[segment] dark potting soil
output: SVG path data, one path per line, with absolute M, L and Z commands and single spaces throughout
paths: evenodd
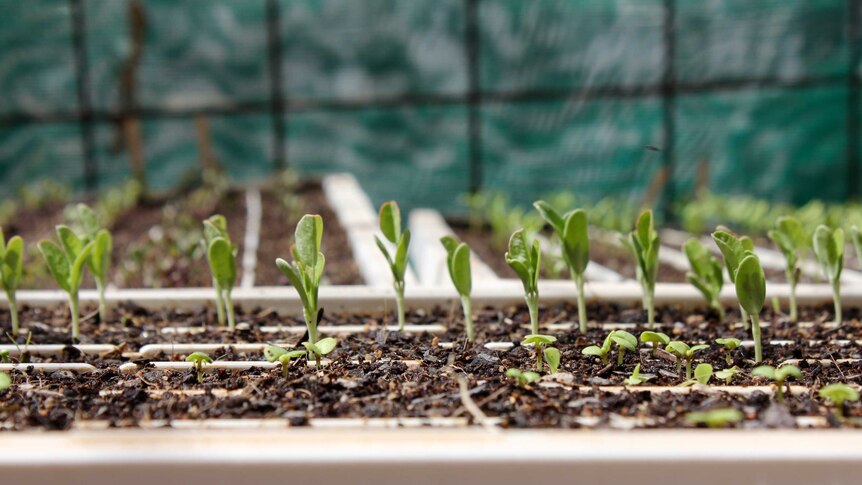
M 525 308 L 485 309 L 476 312 L 477 343 L 466 344 L 458 309 L 443 308 L 409 313 L 410 324 L 440 323 L 447 327 L 446 334 L 404 334 L 373 329 L 359 334 L 336 335 L 340 344 L 330 356 L 332 363 L 317 370 L 296 358 L 285 379 L 280 370 L 208 371 L 200 384 L 194 371 L 163 371 L 147 367 L 147 360 L 127 354 L 148 343 L 213 342 L 226 344 L 225 348 L 210 354 L 216 360 L 262 360 L 260 353 L 236 353 L 228 345 L 240 342 L 299 342 L 301 336 L 294 333 L 261 333 L 261 325 L 302 325 L 296 315 L 283 316 L 267 309 L 240 310 L 238 321 L 249 327 L 234 334 L 216 326 L 212 311 L 149 311 L 127 305 L 113 311 L 111 323 L 99 324 L 94 315 L 82 323 L 82 341 L 121 345 L 121 352 L 99 356 L 80 355 L 70 348 L 62 358 L 31 357 L 31 362 L 84 361 L 99 367 L 96 372 L 13 372 L 14 386 L 0 395 L 0 416 L 6 429 L 66 429 L 91 420 L 107 421 L 116 426 L 135 426 L 162 419 L 282 418 L 297 426 L 314 418 L 383 417 L 473 417 L 465 411 L 458 390 L 458 377 L 466 380 L 472 400 L 488 415 L 508 427 L 619 427 L 622 417 L 638 418 L 637 427 L 681 427 L 686 412 L 732 406 L 746 415 L 745 427 L 796 426 L 787 416 L 831 416 L 831 412 L 815 391 L 832 381 L 862 385 L 862 362 L 838 363 L 841 358 L 862 359 L 858 344 L 841 345 L 835 340 L 862 338 L 859 309 L 847 309 L 844 325 L 831 329 L 829 306 L 801 309 L 802 321 L 814 324 L 799 326 L 767 311 L 763 314 L 764 363 L 776 365 L 789 359 L 827 359 L 828 363 L 800 361 L 803 380 L 788 383 L 809 386 L 809 394 L 788 396 L 780 409 L 766 392 L 743 395 L 694 389 L 682 394 L 650 393 L 631 386 L 621 393 L 604 392 L 597 386 L 620 385 L 638 363 L 642 374 L 654 375 L 649 385 L 674 386 L 684 381 L 672 356 L 663 352 L 625 352 L 623 365 L 616 365 L 617 352 L 613 349 L 608 366 L 580 352 L 587 345 L 600 344 L 608 331 L 595 327 L 582 336 L 577 330 L 545 331 L 559 338 L 554 345 L 563 353 L 560 374 L 520 389 L 504 373 L 509 368 L 530 369 L 536 364 L 533 349 L 517 344 L 531 330 Z M 657 311 L 662 331 L 689 344 L 725 336 L 749 339 L 747 331 L 716 321 L 714 315 L 665 306 Z M 48 309 L 24 308 L 21 323 L 32 331 L 32 344 L 69 343 L 67 310 L 61 307 Z M 599 322 L 643 322 L 643 311 L 604 304 L 588 306 L 590 317 Z M 741 370 L 731 385 L 769 385 L 762 379 L 751 376 L 753 349 L 743 348 L 730 352 L 731 361 Z M 376 313 L 326 315 L 322 325 L 362 324 L 374 326 L 392 322 Z M 576 309 L 564 304 L 541 309 L 543 324 L 572 322 Z M 695 356 L 694 363 L 708 362 L 717 370 L 728 368 L 725 351 L 715 344 Z M 166 334 L 159 330 L 166 326 L 208 327 L 204 334 Z M 226 389 L 238 391 L 227 397 L 215 392 L 189 396 L 178 391 Z M 480 344 L 503 341 L 515 343 L 510 350 L 488 350 Z M 141 367 L 135 372 L 122 375 L 117 366 L 131 359 Z M 185 355 L 168 351 L 152 360 L 182 360 Z M 851 417 L 862 417 L 862 407 L 852 402 L 845 413 Z M 769 340 L 791 340 L 790 345 L 768 345 Z M 419 360 L 419 366 L 409 366 L 401 360 Z M 8 331 L 8 318 L 4 313 L 0 323 Z M 452 348 L 441 347 L 440 342 L 455 342 Z M 630 332 L 637 336 L 644 327 L 640 325 Z M 151 390 L 175 391 L 157 395 Z M 827 340 L 811 346 L 810 340 Z M 842 424 L 832 418 L 827 425 Z

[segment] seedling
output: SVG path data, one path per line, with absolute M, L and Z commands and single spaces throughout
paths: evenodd
M 385 238 L 396 246 L 395 252 L 392 256 L 383 241 L 375 235 L 377 245 L 387 260 L 393 277 L 393 285 L 396 295 L 396 301 L 398 316 L 398 324 L 399 330 L 403 330 L 405 323 L 404 297 L 405 283 L 404 277 L 407 268 L 408 248 L 411 236 L 408 228 L 402 232 L 400 210 L 398 204 L 394 201 L 390 201 L 381 205 L 379 213 L 379 227 Z
M 680 384 L 679 387 L 685 387 L 694 385 L 698 383 L 706 386 L 713 375 L 713 366 L 708 363 L 701 363 L 696 366 L 694 370 L 694 379 L 689 379 Z
M 734 366 L 734 367 L 729 368 L 718 371 L 714 374 L 716 378 L 724 380 L 726 385 L 730 385 L 732 378 L 736 376 L 740 372 L 738 367 Z
M 801 224 L 798 220 L 790 216 L 784 216 L 777 219 L 775 229 L 768 231 L 768 236 L 779 248 L 786 258 L 786 278 L 790 288 L 789 302 L 790 308 L 790 321 L 796 322 L 798 318 L 798 312 L 796 298 L 796 289 L 801 273 L 798 263 L 802 256 L 802 252 L 809 247 L 809 241 Z
M 225 316 L 226 314 L 230 331 L 235 331 L 235 319 L 231 296 L 232 291 L 236 278 L 236 262 L 235 258 L 236 248 L 231 242 L 227 228 L 227 222 L 225 216 L 215 215 L 203 222 L 204 228 L 204 243 L 215 289 L 218 319 L 220 325 L 225 325 Z
M 519 387 L 524 388 L 529 384 L 537 381 L 541 379 L 541 375 L 535 372 L 529 371 L 522 371 L 518 369 L 514 368 L 509 368 L 506 372 L 505 376 L 514 378 L 516 382 Z
M 860 397 L 859 392 L 854 388 L 842 383 L 832 383 L 820 389 L 819 394 L 822 398 L 826 399 L 834 404 L 836 409 L 836 413 L 839 418 L 843 417 L 843 413 L 844 403 L 848 401 L 853 402 L 858 401 Z
M 200 352 L 194 352 L 186 357 L 185 362 L 193 362 L 195 370 L 197 374 L 197 379 L 199 383 L 203 383 L 203 364 L 210 364 L 214 361 L 206 353 Z
M 282 367 L 282 374 L 285 379 L 287 377 L 290 363 L 292 359 L 304 356 L 307 352 L 303 350 L 289 350 L 279 346 L 269 345 L 264 350 L 264 356 L 268 362 L 280 362 Z
M 719 300 L 719 295 L 724 283 L 722 265 L 718 259 L 696 239 L 690 239 L 682 246 L 693 271 L 686 273 L 687 280 L 701 292 L 711 308 L 718 312 L 720 321 L 724 321 L 725 315 L 724 309 Z
M 677 371 L 681 371 L 681 360 L 685 360 L 686 366 L 686 370 L 685 379 L 688 380 L 692 378 L 692 370 L 691 365 L 695 352 L 709 348 L 709 345 L 702 344 L 690 346 L 680 341 L 674 341 L 667 344 L 666 349 L 669 352 L 677 356 L 679 360 L 677 362 Z
M 466 243 L 460 242 L 455 238 L 451 236 L 445 236 L 441 238 L 441 242 L 447 252 L 447 266 L 450 278 L 459 295 L 462 306 L 468 341 L 472 343 L 475 339 L 474 327 L 472 319 L 471 302 L 472 276 L 471 278 L 471 252 L 469 247 Z
M 711 428 L 719 428 L 741 422 L 744 418 L 743 413 L 735 408 L 723 408 L 707 411 L 687 413 L 685 417 L 686 421 L 692 424 L 699 425 L 705 425 Z
M 719 338 L 715 340 L 716 343 L 723 346 L 725 350 L 726 361 L 729 366 L 733 365 L 733 360 L 731 354 L 733 350 L 741 346 L 742 342 L 738 339 L 730 337 L 726 338 Z
M 649 342 L 652 343 L 652 354 L 654 357 L 660 345 L 667 345 L 670 341 L 670 337 L 663 333 L 659 332 L 647 331 L 643 331 L 640 336 L 640 341 L 645 343 Z
M 548 347 L 543 350 L 544 357 L 549 369 L 550 374 L 555 374 L 557 373 L 561 363 L 561 352 L 556 348 L 552 347 Z
M 636 224 L 635 230 L 629 233 L 628 238 L 624 238 L 623 242 L 630 248 L 636 259 L 636 273 L 637 279 L 641 285 L 643 293 L 643 306 L 648 314 L 648 325 L 651 330 L 655 322 L 654 309 L 654 296 L 658 267 L 658 255 L 660 247 L 660 239 L 653 225 L 653 215 L 651 210 L 645 210 L 640 215 Z
M 83 243 L 95 242 L 88 261 L 88 267 L 95 280 L 99 297 L 99 317 L 101 322 L 107 322 L 107 306 L 105 296 L 105 291 L 108 281 L 108 276 L 113 245 L 111 233 L 106 229 L 100 227 L 96 213 L 85 204 L 78 204 L 77 209 L 78 217 L 84 232 Z
M 623 365 L 624 355 L 626 350 L 632 351 L 636 351 L 638 343 L 636 337 L 630 333 L 622 330 L 615 330 L 610 337 L 612 342 L 617 345 L 618 353 L 617 365 Z
M 764 365 L 755 368 L 751 371 L 753 376 L 763 377 L 768 379 L 774 381 L 777 388 L 776 393 L 777 402 L 783 402 L 783 388 L 785 380 L 791 377 L 798 379 L 802 379 L 802 375 L 798 367 L 791 365 L 785 365 L 776 369 L 774 366 Z
M 655 376 L 645 374 L 641 375 L 640 370 L 641 365 L 637 364 L 633 371 L 631 375 L 626 379 L 625 384 L 631 386 L 637 386 L 642 384 L 648 381 Z
M 19 236 L 14 236 L 6 244 L 2 229 L 0 229 L 0 283 L 7 297 L 12 325 L 12 335 L 17 336 L 19 332 L 19 317 L 17 307 L 16 293 L 20 282 L 23 270 L 23 254 L 24 244 L 23 239 Z
M 320 251 L 323 233 L 323 221 L 320 215 L 305 215 L 300 219 L 295 231 L 295 244 L 291 246 L 291 253 L 294 261 L 290 263 L 280 258 L 276 259 L 276 264 L 279 269 L 288 279 L 299 295 L 303 308 L 303 314 L 308 330 L 309 342 L 313 344 L 318 341 L 318 321 L 320 317 L 318 307 L 318 292 L 325 265 L 325 257 Z
M 562 216 L 547 203 L 541 200 L 534 203 L 534 206 L 540 214 L 553 228 L 561 243 L 561 252 L 563 260 L 568 268 L 577 288 L 578 300 L 579 325 L 581 333 L 586 333 L 586 326 L 587 322 L 584 289 L 584 272 L 589 262 L 589 245 L 588 222 L 586 212 L 580 209 L 573 210 Z
M 534 240 L 530 245 L 524 229 L 519 229 L 512 234 L 509 243 L 508 250 L 505 254 L 505 260 L 518 276 L 522 283 L 525 294 L 525 298 L 531 321 L 532 334 L 539 334 L 538 311 L 538 302 L 539 298 L 538 283 L 541 254 L 538 241 Z
M 526 336 L 522 342 L 522 345 L 534 344 L 537 362 L 536 365 L 536 371 L 541 372 L 543 369 L 543 358 L 548 355 L 548 351 L 550 351 L 550 358 L 556 361 L 552 364 L 549 360 L 549 366 L 551 369 L 551 373 L 555 373 L 560 364 L 560 354 L 558 350 L 552 347 L 545 347 L 557 341 L 556 337 L 546 335 L 532 334 Z
M 603 365 L 608 365 L 608 356 L 610 352 L 612 342 L 611 337 L 615 331 L 612 331 L 604 340 L 601 346 L 592 345 L 582 349 L 582 354 L 585 355 L 600 357 L 601 361 Z
M 749 254 L 740 263 L 736 273 L 735 287 L 739 302 L 751 319 L 751 330 L 755 348 L 755 363 L 762 362 L 762 351 L 761 332 L 759 316 L 765 301 L 765 276 L 758 257 L 753 254 Z
M 723 256 L 730 281 L 735 284 L 739 266 L 744 258 L 749 255 L 753 255 L 753 241 L 749 238 L 745 236 L 738 238 L 727 230 L 719 229 L 712 234 L 713 239 Z M 744 329 L 749 330 L 749 319 L 746 311 L 740 303 L 740 311 Z
M 12 379 L 11 379 L 10 375 L 4 372 L 0 372 L 0 391 L 4 391 L 11 387 L 12 383 Z
M 9 351 L 4 349 L 5 350 L 0 350 L 0 363 L 11 363 L 10 355 Z
M 61 225 L 55 228 L 63 249 L 50 240 L 43 240 L 38 243 L 38 247 L 46 262 L 52 276 L 62 290 L 66 292 L 72 317 L 72 336 L 74 340 L 79 339 L 80 335 L 78 307 L 79 301 L 79 290 L 83 277 L 85 264 L 89 261 L 90 255 L 96 243 L 92 241 L 86 244 L 68 226 Z
M 838 228 L 833 231 L 821 224 L 816 230 L 813 239 L 813 248 L 824 275 L 832 284 L 835 313 L 835 323 L 839 325 L 842 321 L 842 312 L 840 298 L 840 279 L 843 266 L 844 246 L 844 229 Z
M 337 340 L 330 337 L 319 339 L 316 343 L 306 342 L 302 342 L 302 344 L 308 351 L 309 355 L 313 355 L 318 369 L 321 367 L 321 361 L 322 357 L 332 352 L 337 345 Z

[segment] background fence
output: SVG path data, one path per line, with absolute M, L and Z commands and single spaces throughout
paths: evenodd
M 133 160 L 144 161 L 149 182 L 155 188 L 167 188 L 199 167 L 202 125 L 206 130 L 213 158 L 238 180 L 259 179 L 284 166 L 312 174 L 346 169 L 358 175 L 377 201 L 396 197 L 408 206 L 429 205 L 452 210 L 460 193 L 477 188 L 508 188 L 521 202 L 563 188 L 593 197 L 615 194 L 639 197 L 665 173 L 665 200 L 690 196 L 701 166 L 708 166 L 706 181 L 715 192 L 742 192 L 800 203 L 814 197 L 837 200 L 860 195 L 860 0 L 11 0 L 0 0 L 0 196 L 11 196 L 18 185 L 47 176 L 61 178 L 82 189 L 96 190 L 129 176 Z

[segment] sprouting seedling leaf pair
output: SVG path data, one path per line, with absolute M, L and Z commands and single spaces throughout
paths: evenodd
M 790 321 L 796 322 L 798 318 L 798 311 L 796 299 L 796 288 L 800 278 L 801 272 L 799 265 L 803 252 L 810 247 L 810 242 L 801 223 L 796 218 L 789 216 L 782 216 L 777 219 L 775 228 L 768 231 L 768 236 L 778 247 L 785 257 L 786 265 L 786 278 L 790 287 L 789 303 L 790 307 Z
M 38 247 L 46 262 L 53 278 L 61 289 L 67 294 L 72 318 L 72 336 L 74 340 L 80 338 L 80 332 L 78 308 L 79 302 L 79 291 L 85 269 L 93 249 L 96 243 L 93 241 L 86 243 L 67 226 L 61 225 L 55 228 L 62 247 L 49 240 L 43 240 L 38 243 Z
M 636 275 L 643 292 L 643 305 L 648 314 L 648 323 L 650 330 L 655 324 L 655 309 L 654 300 L 655 286 L 658 270 L 658 257 L 660 246 L 660 238 L 654 227 L 652 210 L 644 210 L 639 217 L 634 231 L 630 232 L 627 238 L 623 238 L 623 242 L 627 245 L 634 255 L 636 262 Z
M 778 402 L 783 402 L 783 387 L 786 380 L 791 377 L 798 379 L 802 379 L 802 374 L 798 367 L 791 365 L 785 365 L 777 368 L 767 365 L 755 367 L 752 371 L 752 376 L 762 377 L 774 381 L 776 386 L 776 397 Z
M 445 236 L 441 238 L 441 242 L 447 252 L 447 267 L 451 280 L 459 295 L 462 306 L 467 334 L 468 341 L 473 342 L 475 339 L 475 333 L 472 319 L 471 302 L 472 280 L 471 271 L 471 252 L 468 245 L 451 236 Z
M 687 280 L 701 292 L 711 308 L 716 309 L 722 322 L 725 318 L 724 309 L 719 300 L 719 296 L 724 283 L 722 264 L 699 240 L 691 238 L 682 246 L 692 270 L 686 274 Z
M 545 202 L 540 200 L 534 203 L 534 206 L 543 218 L 551 225 L 560 241 L 562 258 L 576 284 L 578 295 L 579 326 L 581 333 L 586 333 L 586 326 L 587 322 L 584 289 L 584 273 L 589 262 L 589 244 L 588 221 L 586 212 L 580 209 L 573 210 L 565 214 L 561 215 Z
M 695 368 L 693 373 L 694 377 L 693 379 L 689 379 L 680 384 L 679 387 L 686 387 L 698 384 L 707 385 L 714 374 L 714 370 L 712 365 L 708 363 L 700 363 Z
M 623 330 L 613 330 L 604 340 L 602 346 L 588 346 L 582 350 L 582 354 L 600 357 L 603 365 L 607 365 L 608 361 L 608 356 L 611 350 L 612 345 L 616 345 L 618 349 L 617 365 L 623 364 L 625 350 L 635 351 L 638 343 L 636 337 L 630 333 Z
M 727 231 L 717 230 L 712 236 L 723 255 L 731 279 L 734 283 L 744 323 L 750 318 L 752 335 L 755 348 L 755 362 L 762 362 L 762 347 L 759 315 L 766 299 L 765 276 L 758 257 L 753 253 L 753 244 L 749 238 L 738 238 Z
M 13 236 L 7 243 L 1 229 L 0 231 L 0 284 L 7 297 L 10 313 L 10 317 L 12 325 L 12 335 L 17 336 L 19 332 L 19 317 L 17 307 L 16 293 L 21 280 L 23 269 L 23 260 L 24 240 L 19 236 Z
M 526 336 L 521 345 L 527 345 L 531 344 L 534 346 L 537 360 L 536 367 L 536 371 L 541 372 L 543 369 L 543 358 L 547 361 L 551 374 L 556 373 L 559 367 L 561 359 L 561 354 L 559 350 L 553 347 L 546 347 L 557 341 L 556 337 L 546 335 L 532 334 Z
M 99 314 L 101 322 L 107 322 L 107 306 L 105 292 L 108 281 L 113 241 L 110 232 L 99 225 L 98 218 L 95 212 L 85 204 L 77 204 L 77 213 L 84 233 L 82 240 L 86 243 L 93 242 L 94 244 L 88 262 L 88 267 L 95 280 L 99 296 Z
M 203 222 L 204 228 L 204 243 L 216 293 L 217 313 L 220 326 L 225 324 L 225 316 L 227 316 L 228 326 L 232 332 L 235 328 L 235 319 L 231 296 L 232 291 L 236 278 L 236 262 L 235 258 L 236 248 L 231 242 L 227 228 L 227 222 L 225 217 L 221 215 L 214 215 Z
M 726 385 L 730 385 L 732 378 L 739 374 L 740 371 L 738 367 L 734 366 L 734 367 L 727 368 L 716 372 L 714 374 L 716 378 L 724 380 Z
M 210 364 L 213 362 L 212 358 L 203 352 L 194 352 L 186 357 L 185 361 L 193 363 L 197 376 L 198 383 L 203 383 L 203 364 Z
M 677 370 L 679 371 L 681 367 L 681 360 L 685 360 L 686 366 L 686 370 L 685 379 L 688 380 L 692 379 L 692 370 L 691 365 L 695 352 L 709 348 L 709 345 L 702 344 L 690 346 L 680 341 L 674 341 L 667 344 L 666 350 L 678 357 Z
M 641 364 L 637 364 L 634 369 L 631 375 L 625 380 L 625 384 L 629 386 L 637 386 L 647 382 L 656 376 L 645 374 L 640 374 Z
M 525 294 L 525 298 L 531 321 L 532 334 L 539 334 L 538 309 L 539 294 L 538 289 L 538 283 L 541 259 L 541 253 L 537 239 L 529 242 L 524 229 L 519 229 L 512 234 L 509 243 L 508 250 L 505 254 L 505 259 L 508 264 L 518 276 L 522 283 Z
M 740 347 L 742 343 L 739 339 L 729 337 L 727 338 L 719 338 L 715 339 L 716 343 L 723 346 L 725 350 L 725 355 L 728 366 L 733 365 L 733 359 L 730 353 L 735 349 Z
M 385 238 L 391 243 L 395 245 L 395 254 L 390 254 L 389 250 L 381 239 L 375 235 L 375 241 L 388 262 L 393 278 L 393 285 L 396 295 L 396 302 L 398 314 L 398 324 L 399 330 L 403 330 L 405 323 L 404 293 L 405 287 L 405 277 L 408 261 L 408 248 L 411 236 L 409 229 L 402 230 L 400 209 L 396 201 L 390 201 L 381 205 L 379 213 L 379 227 Z
M 336 339 L 329 337 L 320 340 L 314 343 L 308 342 L 302 342 L 302 344 L 307 350 L 309 355 L 313 355 L 317 368 L 320 368 L 322 357 L 332 352 L 337 345 Z
M 662 332 L 645 331 L 640 334 L 639 340 L 644 343 L 652 343 L 652 355 L 655 356 L 658 349 L 660 345 L 667 345 L 670 341 L 670 337 Z
M 834 404 L 836 409 L 836 413 L 839 418 L 843 417 L 843 408 L 845 402 L 854 402 L 860 400 L 860 394 L 858 390 L 846 384 L 840 383 L 832 383 L 820 389 L 819 394 L 821 397 L 828 400 Z
M 832 284 L 835 313 L 835 323 L 839 325 L 842 321 L 842 311 L 840 297 L 840 279 L 842 271 L 844 258 L 844 233 L 843 229 L 839 228 L 831 230 L 824 225 L 819 225 L 815 231 L 813 238 L 813 244 L 814 252 L 825 277 Z
M 704 425 L 711 428 L 719 428 L 741 422 L 744 418 L 743 413 L 737 409 L 733 408 L 723 408 L 706 411 L 700 411 L 687 413 L 685 418 L 687 422 L 697 425 Z
M 324 256 L 320 251 L 323 233 L 323 221 L 320 215 L 304 215 L 297 225 L 295 232 L 295 243 L 291 247 L 293 262 L 288 262 L 281 258 L 276 259 L 276 264 L 279 269 L 288 279 L 299 295 L 303 308 L 303 314 L 308 330 L 310 343 L 316 343 L 318 339 L 318 321 L 321 316 L 318 307 L 318 295 L 321 278 L 324 272 L 325 260 Z
M 541 379 L 541 375 L 539 373 L 531 371 L 522 371 L 518 369 L 514 368 L 509 368 L 506 372 L 505 376 L 514 378 L 516 382 L 519 387 L 524 388 L 529 384 L 537 381 Z
M 285 379 L 288 375 L 288 372 L 291 361 L 296 358 L 301 358 L 307 354 L 307 350 L 289 350 L 279 346 L 273 345 L 268 345 L 264 350 L 264 356 L 268 362 L 274 362 L 278 361 L 282 367 L 282 375 Z

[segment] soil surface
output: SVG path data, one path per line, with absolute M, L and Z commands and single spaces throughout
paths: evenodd
M 324 315 L 322 325 L 368 324 L 366 332 L 335 335 L 340 345 L 328 356 L 333 362 L 318 369 L 306 365 L 305 358 L 295 359 L 285 379 L 280 370 L 216 371 L 204 373 L 200 384 L 194 371 L 155 370 L 135 352 L 144 344 L 194 342 L 225 343 L 225 347 L 209 355 L 216 360 L 263 360 L 260 352 L 239 353 L 230 348 L 230 343 L 278 342 L 297 345 L 303 336 L 290 332 L 263 333 L 261 326 L 303 325 L 297 315 L 281 315 L 267 308 L 238 309 L 242 329 L 233 334 L 216 326 L 213 311 L 148 311 L 127 304 L 111 311 L 110 322 L 100 324 L 92 312 L 82 322 L 83 342 L 118 344 L 118 350 L 101 355 L 84 355 L 69 346 L 60 357 L 28 356 L 29 362 L 89 362 L 98 368 L 89 373 L 14 371 L 12 388 L 0 394 L 0 418 L 5 429 L 68 429 L 94 422 L 120 427 L 153 425 L 164 419 L 284 418 L 292 425 L 305 425 L 318 418 L 379 417 L 463 417 L 476 424 L 480 419 L 466 410 L 457 380 L 464 379 L 471 400 L 489 417 L 503 427 L 685 427 L 685 413 L 733 406 L 746 416 L 740 427 L 797 427 L 797 417 L 820 417 L 820 426 L 855 426 L 862 416 L 860 403 L 846 403 L 844 421 L 815 392 L 826 383 L 862 384 L 862 348 L 854 341 L 862 338 L 859 309 L 845 308 L 846 321 L 839 327 L 832 326 L 829 306 L 801 309 L 802 324 L 789 323 L 783 315 L 763 314 L 764 363 L 777 365 L 789 359 L 798 359 L 803 378 L 788 384 L 808 386 L 808 393 L 787 395 L 781 405 L 767 392 L 731 393 L 700 386 L 678 394 L 649 392 L 634 386 L 612 393 L 603 386 L 622 385 L 638 363 L 642 374 L 652 375 L 649 385 L 672 387 L 685 381 L 674 356 L 660 349 L 654 356 L 647 346 L 624 353 L 622 364 L 617 364 L 617 348 L 612 349 L 608 364 L 580 352 L 588 345 L 600 345 L 609 331 L 596 322 L 634 323 L 631 333 L 639 336 L 644 318 L 642 310 L 594 303 L 587 308 L 593 322 L 585 335 L 575 329 L 542 331 L 555 336 L 562 356 L 560 372 L 521 388 L 504 374 L 510 368 L 529 370 L 535 366 L 534 350 L 519 343 L 531 331 L 527 313 L 523 307 L 478 310 L 475 315 L 477 343 L 465 343 L 461 316 L 456 309 L 442 308 L 408 313 L 409 322 L 418 325 L 437 323 L 447 327 L 446 334 L 382 332 L 377 327 L 390 319 L 374 313 Z M 713 342 L 716 337 L 750 338 L 747 331 L 716 319 L 715 314 L 664 306 L 656 312 L 661 331 L 688 344 L 705 342 L 713 345 L 694 355 L 694 364 L 710 363 L 716 371 L 734 365 L 741 371 L 730 381 L 733 386 L 769 386 L 769 381 L 751 375 L 753 349 L 742 347 L 729 352 Z M 32 332 L 30 344 L 69 343 L 68 309 L 58 308 L 23 308 L 21 324 Z M 576 309 L 566 304 L 541 308 L 540 321 L 544 324 L 570 323 L 576 318 Z M 201 335 L 165 333 L 165 326 L 207 328 Z M 170 350 L 150 360 L 183 360 L 184 354 Z M 493 351 L 481 345 L 490 342 L 511 342 L 511 348 Z M 120 373 L 119 364 L 130 361 L 139 364 L 137 372 Z M 1 315 L 0 324 L 8 331 L 8 315 Z M 789 340 L 782 345 L 767 343 L 772 340 Z M 729 308 L 730 322 L 739 318 Z M 23 335 L 17 341 L 25 350 Z

